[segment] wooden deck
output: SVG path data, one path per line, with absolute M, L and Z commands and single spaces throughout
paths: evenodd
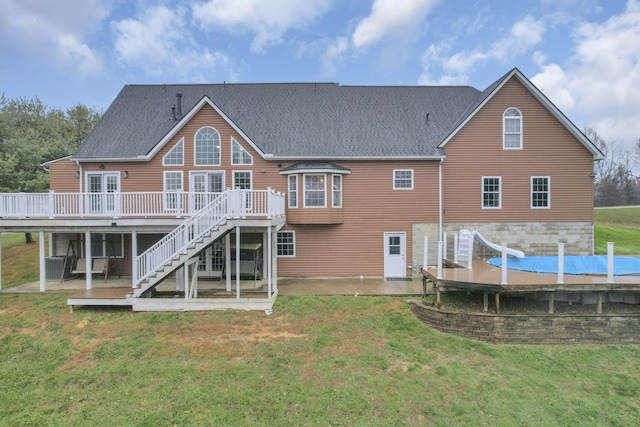
M 424 278 L 431 281 L 441 289 L 452 289 L 486 291 L 492 293 L 523 293 L 560 291 L 569 292 L 584 292 L 613 291 L 640 292 L 640 275 L 634 275 L 614 276 L 613 283 L 608 283 L 606 275 L 576 275 L 564 274 L 562 283 L 558 283 L 558 274 L 553 274 L 529 272 L 514 270 L 507 270 L 507 278 L 506 283 L 502 283 L 502 268 L 490 265 L 483 259 L 475 259 L 470 270 L 463 262 L 458 268 L 442 268 L 442 277 L 438 280 L 436 268 L 429 268 L 423 271 Z

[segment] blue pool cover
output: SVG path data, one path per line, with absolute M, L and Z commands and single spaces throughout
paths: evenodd
M 607 256 L 564 256 L 564 274 L 601 274 L 606 275 L 608 267 L 608 260 Z M 528 256 L 523 258 L 507 258 L 507 268 L 517 270 L 544 273 L 558 273 L 558 256 Z M 640 274 L 640 258 L 614 256 L 614 275 L 629 275 Z M 499 267 L 502 265 L 502 258 L 492 258 L 487 261 L 492 265 Z

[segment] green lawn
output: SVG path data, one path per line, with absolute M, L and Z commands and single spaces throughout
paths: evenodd
M 69 314 L 64 296 L 0 296 L 0 423 L 4 425 L 90 425 L 113 426 L 228 425 L 285 426 L 298 425 L 399 426 L 430 425 L 551 426 L 631 426 L 640 424 L 640 346 L 518 346 L 482 344 L 430 330 L 412 315 L 403 299 L 388 297 L 279 297 L 270 317 L 262 312 L 226 311 L 194 313 L 135 313 L 121 309 L 82 309 Z
M 70 313 L 63 295 L 5 295 L 0 295 L 0 425 L 106 426 L 223 425 L 289 426 L 293 425 L 404 426 L 488 425 L 493 426 L 640 426 L 640 346 L 520 346 L 483 344 L 431 330 L 414 317 L 404 299 L 388 297 L 279 297 L 270 317 L 262 312 L 225 311 L 194 313 L 133 313 L 128 309 L 83 309 Z M 3 288 L 10 276 L 13 284 L 37 279 L 37 244 L 24 245 L 24 235 L 2 234 Z M 615 239 L 617 254 L 621 248 L 637 254 L 636 215 L 596 211 L 596 245 Z
M 595 241 L 594 252 L 597 254 L 607 254 L 607 242 L 614 242 L 615 255 L 640 255 L 640 208 L 599 208 L 594 211 L 595 215 L 594 230 Z

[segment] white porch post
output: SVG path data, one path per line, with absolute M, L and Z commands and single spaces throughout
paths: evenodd
M 235 259 L 236 281 L 236 298 L 239 299 L 240 297 L 240 270 L 241 272 L 240 265 L 240 227 L 236 225 L 236 238 Z
M 277 230 L 274 234 L 276 238 L 272 238 L 271 246 L 272 260 L 272 267 L 271 271 L 272 279 L 272 288 L 274 292 L 277 292 L 278 288 L 277 259 L 278 261 L 277 252 Z
M 45 246 L 45 234 L 42 230 L 39 233 L 39 252 L 40 274 L 40 292 L 46 292 L 46 262 L 45 255 L 46 257 Z
M 0 233 L 0 292 L 2 289 L 2 243 L 1 245 L 2 237 L 2 233 Z
M 138 254 L 137 231 L 132 231 L 131 235 L 132 265 L 132 288 L 138 288 L 137 281 L 139 276 L 137 258 Z
M 175 286 L 175 290 L 179 292 L 180 291 L 185 291 L 186 296 L 186 285 L 188 285 L 189 278 L 186 266 L 186 264 L 181 267 L 177 269 L 175 276 L 176 281 Z
M 231 247 L 230 249 L 231 243 L 231 237 L 229 232 L 225 237 L 225 269 L 226 275 L 225 279 L 226 283 L 226 291 L 229 292 L 231 291 Z
M 92 255 L 91 236 L 91 232 L 87 231 L 85 234 L 85 248 L 86 270 L 86 290 L 92 290 Z
M 267 263 L 267 270 L 268 292 L 268 298 L 271 298 L 272 294 L 272 279 L 271 275 L 272 273 L 271 269 L 272 265 L 272 228 L 273 227 L 269 226 L 267 232 L 267 257 L 266 255 Z

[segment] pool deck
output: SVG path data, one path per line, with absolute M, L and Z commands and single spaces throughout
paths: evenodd
M 561 283 L 557 274 L 539 273 L 507 269 L 506 281 L 503 281 L 502 268 L 490 265 L 483 259 L 475 259 L 472 263 L 472 268 L 467 268 L 467 263 L 460 263 L 458 268 L 442 268 L 442 275 L 438 277 L 436 268 L 429 268 L 423 271 L 424 277 L 441 289 L 461 289 L 483 291 L 494 293 L 522 293 L 560 291 L 570 292 L 607 291 L 613 291 L 640 292 L 640 275 L 626 275 L 614 276 L 612 282 L 608 281 L 607 275 L 584 275 L 564 274 Z

